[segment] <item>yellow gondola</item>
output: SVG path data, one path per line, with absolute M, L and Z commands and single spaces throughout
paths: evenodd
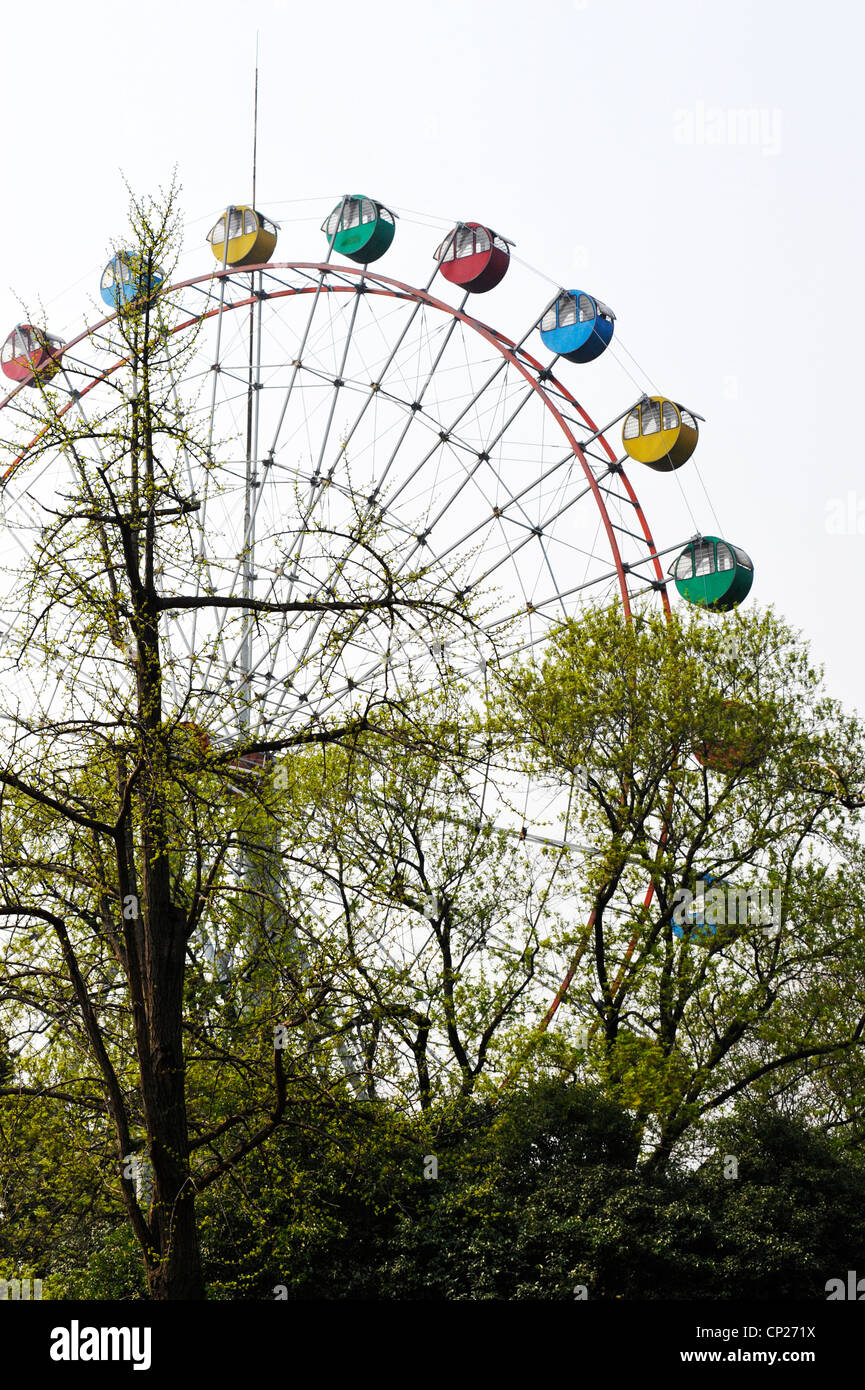
M 622 434 L 623 446 L 630 457 L 658 471 L 670 471 L 678 468 L 690 458 L 696 448 L 699 432 L 697 421 L 700 417 L 662 396 L 647 397 L 630 412 L 625 421 Z
M 277 244 L 277 229 L 275 224 L 251 207 L 242 205 L 229 207 L 220 217 L 207 236 L 215 258 L 221 265 L 226 264 L 231 267 L 260 264 L 269 261 Z M 226 255 L 226 225 L 228 242 Z

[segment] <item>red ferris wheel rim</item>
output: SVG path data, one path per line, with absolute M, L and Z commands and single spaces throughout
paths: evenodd
M 318 274 L 319 282 L 259 291 L 184 318 L 167 330 L 172 336 L 202 322 L 258 303 L 322 292 L 325 275 L 350 276 L 363 281 L 367 293 L 424 304 L 455 319 L 477 333 L 519 372 L 554 418 L 581 467 L 604 526 L 626 617 L 632 617 L 627 577 L 632 567 L 623 562 L 614 528 L 597 479 L 586 458 L 582 446 L 544 385 L 548 380 L 575 411 L 595 437 L 620 476 L 629 502 L 634 507 L 655 576 L 653 585 L 660 593 L 665 613 L 671 612 L 666 585 L 652 532 L 632 484 L 609 441 L 567 387 L 522 346 L 484 322 L 422 289 L 369 270 L 369 267 L 327 262 L 287 261 L 244 267 L 242 271 L 227 267 L 159 286 L 156 297 L 163 298 L 173 292 L 248 274 L 282 271 Z M 118 357 L 56 412 L 59 418 L 127 363 L 129 356 Z M 62 356 L 118 318 L 117 310 L 87 327 L 63 346 Z M 1 491 L 46 430 L 39 430 L 0 476 Z M 326 294 L 355 292 L 355 285 L 351 281 L 327 285 Z M 0 412 L 16 397 L 27 383 L 20 383 L 0 401 Z

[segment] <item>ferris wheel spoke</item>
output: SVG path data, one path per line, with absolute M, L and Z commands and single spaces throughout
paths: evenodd
M 319 268 L 319 272 L 306 322 L 300 340 L 296 358 L 268 452 L 271 457 L 275 454 L 277 448 L 282 427 L 288 409 L 315 315 L 323 290 L 328 269 L 326 265 Z
M 454 334 L 458 321 L 454 317 L 446 332 L 438 352 L 433 362 L 423 387 L 410 408 L 412 413 L 408 417 L 402 432 L 393 451 L 390 456 L 379 484 L 379 489 L 383 486 L 399 452 L 417 415 L 415 404 L 421 409 L 423 400 Z M 389 498 L 391 506 L 407 488 L 411 486 L 415 479 L 445 441 L 441 437 L 446 431 L 439 429 L 439 440 L 427 454 L 423 456 L 398 489 Z
M 213 377 L 207 432 L 206 455 L 209 461 L 213 462 L 213 445 L 220 371 L 225 301 L 229 280 L 224 273 L 219 279 L 219 295 L 214 297 L 210 283 L 205 293 L 208 303 L 213 299 L 217 299 L 216 310 L 216 336 L 213 361 L 210 368 Z M 208 507 L 210 488 L 210 469 L 205 469 L 204 474 L 199 520 L 199 545 L 193 581 L 195 597 L 200 597 L 202 583 L 212 584 L 211 568 L 206 555 L 206 546 Z M 194 610 L 192 621 L 191 651 L 195 650 L 199 614 Z M 177 396 L 177 386 L 172 372 L 171 379 L 172 389 Z M 228 242 L 226 237 L 226 256 Z
M 519 550 L 529 543 L 532 535 L 542 540 L 545 529 L 551 526 L 574 507 L 588 489 L 584 489 L 581 494 L 576 494 L 563 503 L 557 511 L 547 517 L 542 525 L 538 525 L 533 528 L 531 534 L 518 543 L 509 554 L 500 558 L 483 574 L 475 582 L 475 586 L 485 582 Z M 639 541 L 643 539 L 630 532 L 626 532 Z M 590 559 L 600 558 L 590 552 Z M 609 524 L 615 528 L 615 523 L 611 520 Z M 580 547 L 573 547 L 579 554 Z
M 380 378 L 382 382 L 388 379 L 389 372 L 406 338 L 414 325 L 416 319 L 422 312 L 424 308 L 424 301 L 416 300 L 380 373 Z M 355 420 L 348 430 L 341 453 L 346 451 L 352 440 L 373 400 L 373 393 L 371 392 L 364 398 L 360 411 Z M 427 287 L 431 285 L 435 277 L 435 271 Z
M 571 587 L 550 594 L 533 602 L 532 606 L 533 612 L 543 615 L 545 610 L 563 600 L 603 585 L 615 585 L 618 580 L 618 571 L 615 567 Z
M 422 405 L 427 390 L 447 348 L 456 326 L 455 318 L 447 328 L 438 352 L 428 372 L 426 379 L 412 401 L 407 418 L 381 474 L 377 479 L 373 495 L 379 494 L 385 485 L 390 472 Z
M 504 519 L 504 513 L 510 505 L 518 505 L 522 497 L 537 489 L 530 486 L 515 496 L 508 494 L 505 500 L 493 504 L 485 497 L 488 509 L 486 515 L 469 530 L 450 542 L 446 549 L 437 552 L 436 557 L 440 562 L 445 561 L 451 554 L 457 554 L 466 549 L 469 543 L 487 531 L 494 518 L 500 522 Z M 459 485 L 440 509 L 434 521 L 430 526 L 427 535 L 431 534 L 433 527 L 447 515 L 465 487 L 473 480 L 483 462 L 489 463 L 489 459 L 479 456 L 478 461 L 462 480 Z M 534 530 L 534 524 L 524 508 L 520 507 L 525 521 L 522 524 Z M 574 505 L 590 490 L 588 486 L 572 497 Z M 550 474 L 563 464 L 574 459 L 572 452 L 550 470 Z M 493 479 L 504 487 L 503 478 L 492 468 Z M 503 437 L 504 430 L 499 437 Z
M 302 552 L 303 537 L 318 502 L 323 501 L 326 487 L 332 479 L 337 464 L 333 465 L 326 479 L 321 479 L 323 461 L 327 449 L 340 391 L 344 384 L 345 372 L 361 302 L 363 296 L 358 291 L 353 299 L 341 355 L 336 374 L 332 383 L 330 406 L 314 466 L 312 482 L 314 489 L 295 548 L 289 551 L 288 558 L 294 563 L 295 569 L 299 565 Z M 290 597 L 293 591 L 292 585 L 288 592 Z
M 375 486 L 367 501 L 367 512 L 373 511 L 391 468 L 405 441 L 416 414 L 416 407 L 419 409 L 428 386 L 447 346 L 457 322 L 454 318 L 448 328 L 444 340 L 423 384 L 417 391 L 408 416 L 400 432 L 381 474 L 377 476 Z M 340 454 L 344 454 L 374 395 L 371 391 L 362 405 L 361 410 L 340 450 Z M 409 323 L 400 335 L 397 347 L 404 341 L 408 328 L 415 318 L 422 305 L 416 305 L 412 311 Z M 339 376 L 343 377 L 350 343 L 347 339 Z M 396 358 L 396 347 L 391 353 L 386 365 L 388 371 Z M 339 455 L 331 467 L 329 478 L 333 476 L 337 466 Z M 316 472 L 320 472 L 324 449 L 323 445 Z M 336 571 L 336 565 L 329 578 L 324 581 L 325 586 L 331 580 Z M 333 413 L 333 408 L 327 425 L 329 429 Z
M 216 402 L 219 376 L 221 369 L 221 360 L 223 325 L 225 310 L 225 300 L 227 285 L 227 278 L 223 276 L 220 280 L 220 292 L 216 309 L 216 339 L 214 351 L 214 358 L 210 369 L 213 374 L 213 385 L 210 404 L 210 426 L 208 432 L 206 449 L 208 458 L 212 459 L 213 437 L 216 414 Z
M 512 495 L 506 486 L 502 477 L 492 465 L 491 461 L 492 453 L 500 443 L 523 409 L 533 397 L 533 391 L 530 387 L 523 395 L 512 413 L 505 422 L 498 433 L 485 443 L 483 450 L 477 453 L 477 462 L 465 476 L 456 489 L 441 506 L 437 514 L 428 525 L 430 533 L 447 513 L 484 464 L 487 464 L 494 478 L 507 492 L 507 499 L 504 504 L 497 504 L 502 510 L 509 505 L 519 505 L 519 496 Z

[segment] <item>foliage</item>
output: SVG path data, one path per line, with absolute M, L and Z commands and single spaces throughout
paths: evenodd
M 862 898 L 848 888 L 864 874 L 859 825 L 865 790 L 863 725 L 826 697 L 803 643 L 771 612 L 738 615 L 722 628 L 698 612 L 682 617 L 642 612 L 630 624 L 618 608 L 592 609 L 554 634 L 541 660 L 514 668 L 505 679 L 500 718 L 503 741 L 515 727 L 523 730 L 522 757 L 568 799 L 571 830 L 598 849 L 577 864 L 570 879 L 574 908 L 587 925 L 566 940 L 573 979 L 565 1007 L 591 1030 L 589 1056 L 575 1049 L 572 1066 L 604 1081 L 613 1095 L 638 1108 L 654 1162 L 665 1163 L 675 1144 L 701 1118 L 768 1077 L 797 1077 L 802 1095 L 822 1065 L 861 1053 L 865 1020 Z M 703 921 L 675 916 L 699 877 L 721 880 Z M 732 757 L 720 769 L 706 765 L 705 744 L 724 741 L 730 702 L 738 707 Z M 851 1113 L 861 1114 L 861 1091 Z
M 221 1211 L 209 1205 L 204 1221 L 211 1297 L 269 1299 L 572 1300 L 584 1284 L 589 1299 L 809 1299 L 825 1297 L 825 1281 L 856 1266 L 865 1233 L 865 1164 L 801 1122 L 788 1120 L 769 1104 L 744 1105 L 706 1137 L 708 1153 L 700 1167 L 673 1165 L 660 1174 L 638 1168 L 639 1132 L 633 1116 L 590 1087 L 541 1081 L 494 1104 L 477 1098 L 409 1124 L 389 1106 L 311 1104 L 256 1156 Z M 425 1159 L 438 1155 L 438 1178 L 423 1177 Z M 738 1156 L 738 1177 L 724 1177 L 726 1156 Z

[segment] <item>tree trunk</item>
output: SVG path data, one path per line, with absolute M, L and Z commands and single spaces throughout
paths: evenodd
M 179 923 L 169 922 L 169 934 L 175 939 L 159 952 L 157 942 L 150 940 L 151 968 L 146 974 L 145 993 L 149 1054 L 142 1068 L 144 1110 L 153 1172 L 153 1202 L 150 1221 L 153 1248 L 147 1275 L 151 1297 L 158 1300 L 205 1299 L 195 1212 L 194 1193 L 190 1172 L 182 1038 L 183 934 Z

